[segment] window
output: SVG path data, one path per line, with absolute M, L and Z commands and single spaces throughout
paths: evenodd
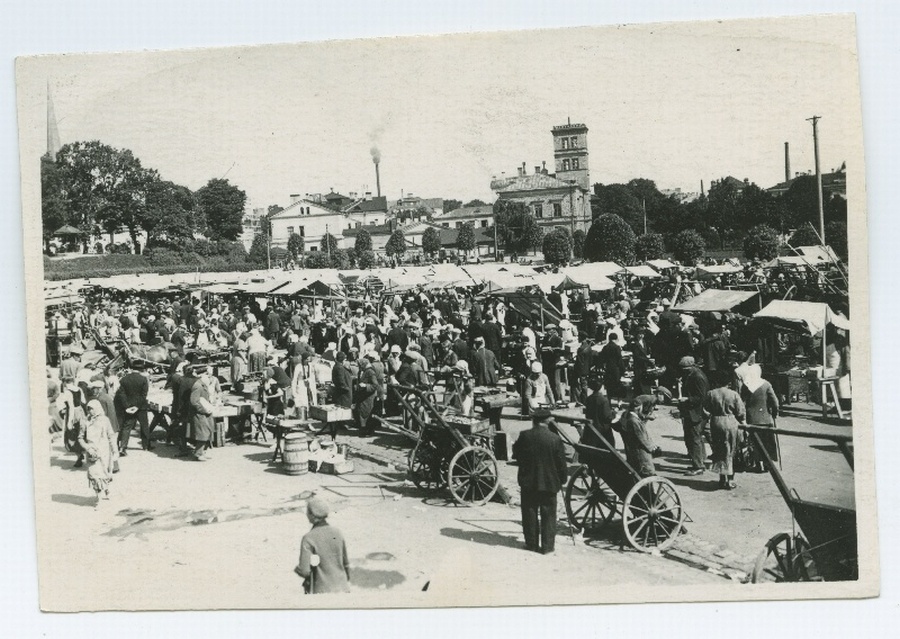
M 562 138 L 561 141 L 561 148 L 565 150 L 569 148 L 569 142 L 568 138 Z
M 533 205 L 533 209 L 535 218 L 540 219 L 544 218 L 543 217 L 543 208 L 542 204 L 538 203 Z
M 570 140 L 570 148 L 577 148 L 578 146 L 577 141 L 577 137 L 571 137 Z
M 450 224 L 446 222 L 441 225 L 445 228 L 449 228 Z
M 293 226 L 289 226 L 288 225 L 287 230 L 289 236 L 294 234 L 294 228 Z
M 310 250 L 314 252 L 318 251 L 318 247 L 314 245 L 310 247 Z
M 356 222 L 356 228 L 359 228 L 363 225 L 360 222 Z
M 486 228 L 488 225 L 488 221 L 486 220 L 481 220 L 480 224 L 482 228 Z
M 562 217 L 562 208 L 561 203 L 557 202 L 554 202 L 552 206 L 553 206 L 553 216 L 557 218 Z
M 573 158 L 572 161 L 572 169 L 575 170 L 579 169 L 579 159 L 577 158 Z
M 299 226 L 298 229 L 298 233 L 300 237 L 305 237 L 305 230 L 303 226 Z
M 461 221 L 457 221 L 456 224 L 456 228 L 460 228 L 462 226 L 462 222 Z
M 563 171 L 567 171 L 570 170 L 570 160 L 568 159 L 564 159 L 563 162 Z

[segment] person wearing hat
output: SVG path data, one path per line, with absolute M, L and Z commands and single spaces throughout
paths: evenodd
M 63 434 L 63 439 L 66 449 L 78 455 L 74 467 L 78 468 L 83 465 L 84 453 L 78 441 L 84 418 L 84 408 L 85 400 L 81 390 L 73 378 L 63 377 L 61 381 L 62 389 L 56 401 L 56 409 Z
M 395 318 L 390 319 L 391 329 L 387 332 L 386 342 L 388 346 L 399 346 L 402 352 L 407 349 L 409 342 L 409 337 L 405 330 L 399 325 L 399 320 Z
M 335 356 L 335 363 L 332 369 L 333 403 L 337 406 L 345 408 L 352 408 L 353 404 L 353 379 L 349 368 L 346 363 L 347 355 L 342 352 L 338 352 Z
M 597 448 L 606 449 L 604 444 L 597 435 L 601 435 L 611 447 L 616 445 L 613 426 L 615 415 L 608 398 L 603 390 L 603 386 L 600 379 L 593 377 L 588 380 L 587 384 L 590 394 L 585 398 L 584 409 L 584 414 L 588 423 L 583 432 L 580 441 L 583 444 Z
M 619 430 L 622 436 L 626 454 L 626 458 L 630 466 L 636 470 L 641 477 L 648 477 L 656 474 L 653 458 L 659 451 L 646 429 L 646 424 L 652 417 L 653 410 L 657 403 L 657 397 L 650 395 L 639 395 L 631 401 L 628 409 L 619 422 Z
M 472 416 L 474 413 L 474 381 L 469 369 L 468 363 L 464 360 L 458 360 L 454 368 L 451 382 L 452 386 L 453 398 L 451 404 L 458 412 L 461 416 Z
M 130 370 L 119 380 L 119 387 L 114 397 L 117 419 L 121 427 L 119 431 L 119 448 L 120 456 L 127 456 L 127 450 L 133 426 L 138 425 L 140 430 L 141 448 L 148 451 L 153 449 L 150 439 L 150 431 L 147 411 L 148 407 L 147 400 L 149 388 L 149 382 L 147 376 L 135 370 Z
M 566 482 L 567 470 L 564 446 L 560 437 L 550 429 L 555 425 L 549 411 L 545 409 L 537 409 L 532 412 L 533 428 L 521 432 L 513 446 L 513 457 L 518 464 L 518 482 L 521 492 L 521 505 L 522 521 L 526 550 L 547 554 L 552 553 L 555 548 L 557 513 L 557 495 Z
M 530 373 L 526 381 L 526 399 L 528 406 L 529 412 L 532 413 L 539 408 L 553 405 L 555 402 L 552 388 L 540 362 L 534 361 L 531 365 Z
M 660 312 L 657 324 L 662 331 L 680 327 L 681 323 L 681 315 L 671 309 L 672 304 L 669 299 L 664 299 L 661 303 L 663 310 Z
M 207 452 L 211 442 L 214 430 L 213 405 L 211 399 L 210 383 L 211 369 L 207 367 L 194 368 L 197 374 L 195 382 L 191 386 L 187 409 L 187 417 L 190 421 L 191 436 L 194 443 L 193 457 L 197 461 L 205 461 L 209 459 Z
M 473 355 L 473 372 L 476 386 L 496 386 L 499 380 L 499 375 L 500 367 L 494 353 L 490 350 L 486 348 L 484 337 L 479 337 L 474 340 L 475 351 Z
M 588 383 L 593 370 L 595 355 L 593 350 L 594 342 L 593 338 L 589 337 L 582 332 L 580 335 L 581 341 L 575 356 L 575 360 L 572 369 L 572 390 L 573 400 L 576 404 L 584 405 L 588 395 Z
M 467 361 L 467 363 L 471 363 L 471 353 L 468 342 L 462 337 L 462 330 L 454 325 L 451 329 L 451 333 L 453 341 L 451 347 L 458 359 Z
M 335 527 L 328 523 L 329 506 L 323 499 L 313 496 L 307 502 L 307 517 L 313 528 L 302 538 L 299 562 L 294 571 L 304 579 L 304 590 L 306 594 L 339 593 L 349 592 L 350 571 L 347 547 L 342 533 Z
M 720 378 L 714 382 L 713 387 L 705 396 L 702 405 L 703 416 L 709 420 L 713 463 L 711 470 L 719 474 L 719 488 L 729 490 L 735 489 L 733 461 L 738 442 L 739 426 L 746 423 L 746 411 L 744 403 L 737 392 L 728 387 L 728 383 Z
M 541 359 L 543 368 L 551 382 L 553 386 L 553 393 L 558 401 L 563 401 L 562 386 L 562 373 L 563 367 L 560 366 L 560 359 L 564 357 L 563 344 L 556 325 L 552 323 L 545 325 L 545 332 L 541 347 Z
M 702 406 L 710 387 L 707 376 L 697 367 L 693 356 L 684 356 L 679 361 L 678 365 L 681 372 L 683 398 L 679 403 L 679 410 L 682 420 L 685 445 L 690 459 L 690 467 L 686 474 L 692 476 L 701 474 L 705 472 L 706 450 L 703 438 L 703 415 Z
M 89 485 L 94 491 L 97 498 L 96 507 L 103 500 L 109 499 L 109 484 L 112 480 L 114 465 L 117 459 L 117 449 L 116 436 L 100 402 L 92 399 L 85 407 L 85 418 L 79 433 L 78 441 L 87 461 L 87 474 Z
M 105 380 L 101 379 L 95 379 L 90 382 L 90 391 L 91 399 L 98 401 L 101 405 L 106 416 L 109 420 L 114 432 L 118 434 L 120 428 L 117 419 L 113 397 L 107 392 Z
M 625 390 L 621 380 L 625 372 L 625 365 L 621 347 L 619 343 L 619 335 L 615 332 L 610 332 L 608 336 L 608 341 L 603 347 L 598 356 L 598 362 L 603 366 L 604 374 L 604 385 L 608 394 L 610 397 L 619 398 L 623 397 Z
M 266 363 L 266 357 L 268 344 L 264 337 L 261 335 L 258 326 L 250 329 L 250 333 L 246 341 L 247 345 L 248 373 L 260 372 L 264 370 Z
M 380 394 L 380 385 L 369 356 L 360 358 L 360 370 L 354 398 L 356 403 L 355 410 L 355 416 L 361 435 L 371 435 L 375 429 L 375 421 L 372 417 L 376 400 Z
M 59 373 L 60 379 L 76 379 L 79 371 L 82 367 L 80 360 L 82 352 L 80 348 L 77 344 L 72 344 L 61 360 L 59 366 Z

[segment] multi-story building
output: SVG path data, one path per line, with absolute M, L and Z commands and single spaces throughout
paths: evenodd
M 343 233 L 347 230 L 364 226 L 374 228 L 385 223 L 387 215 L 385 197 L 354 199 L 338 194 L 330 194 L 326 196 L 310 195 L 302 198 L 298 195 L 292 195 L 292 204 L 270 218 L 272 230 L 272 247 L 286 247 L 290 236 L 296 234 L 303 238 L 306 250 L 313 251 L 319 250 L 322 239 L 327 232 L 337 239 L 339 248 L 347 248 Z M 329 202 L 344 203 L 343 209 L 334 208 Z
M 552 127 L 555 170 L 554 174 L 549 173 L 545 163 L 534 167 L 534 173 L 528 174 L 525 162 L 519 167 L 516 176 L 495 178 L 491 182 L 491 188 L 501 200 L 520 202 L 532 211 L 538 223 L 543 226 L 567 226 L 570 230 L 581 229 L 585 230 L 591 221 L 590 190 L 587 138 L 588 128 L 583 124 L 568 124 Z
M 444 228 L 458 228 L 466 223 L 471 223 L 477 228 L 486 228 L 494 224 L 494 218 L 493 207 L 490 205 L 478 206 L 462 207 L 434 217 L 432 221 L 436 224 Z

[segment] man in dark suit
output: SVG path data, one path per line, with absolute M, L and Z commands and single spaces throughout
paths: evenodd
M 400 346 L 401 352 L 405 352 L 409 343 L 409 338 L 405 330 L 399 326 L 399 323 L 397 319 L 391 319 L 391 328 L 386 337 L 386 341 L 389 347 L 395 345 Z
M 684 439 L 688 455 L 691 462 L 691 468 L 685 473 L 689 475 L 701 475 L 705 470 L 706 451 L 703 436 L 702 425 L 703 421 L 702 404 L 710 387 L 707 377 L 696 365 L 694 358 L 690 356 L 683 356 L 679 362 L 683 382 L 682 389 L 684 399 L 678 404 L 683 424 Z
M 485 341 L 483 337 L 477 337 L 474 343 L 476 349 L 473 356 L 473 374 L 476 386 L 496 386 L 499 379 L 498 375 L 499 367 L 494 353 L 485 347 Z
M 608 337 L 608 341 L 599 354 L 599 359 L 602 363 L 604 367 L 604 382 L 608 395 L 612 397 L 624 397 L 624 390 L 621 379 L 625 372 L 625 365 L 621 347 L 618 343 L 618 337 L 617 333 L 611 332 Z
M 334 394 L 333 403 L 337 406 L 345 408 L 352 408 L 353 400 L 352 386 L 353 382 L 352 375 L 349 369 L 346 365 L 346 354 L 339 351 L 336 355 L 336 362 L 332 370 L 332 381 Z
M 488 314 L 486 323 L 482 326 L 482 332 L 485 344 L 485 348 L 493 353 L 497 359 L 498 364 L 502 365 L 503 358 L 502 349 L 502 330 L 492 314 Z
M 549 429 L 553 423 L 548 410 L 538 409 L 533 412 L 533 428 L 521 433 L 513 446 L 513 456 L 518 464 L 518 481 L 521 491 L 521 508 L 526 549 L 547 554 L 554 552 L 557 517 L 557 495 L 567 479 L 567 470 L 564 447 L 561 438 Z
M 149 383 L 146 376 L 137 371 L 131 370 L 120 379 L 119 386 L 114 398 L 118 422 L 121 426 L 119 433 L 119 442 L 120 456 L 126 456 L 131 432 L 136 420 L 140 428 L 141 446 L 143 450 L 153 450 L 150 441 L 150 432 L 147 411 L 147 399 L 149 387 Z

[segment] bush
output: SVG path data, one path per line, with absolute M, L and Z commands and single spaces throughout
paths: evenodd
M 359 269 L 366 270 L 372 269 L 376 263 L 376 257 L 374 252 L 370 250 L 364 251 L 358 254 L 357 259 L 357 266 Z
M 635 243 L 635 247 L 636 259 L 641 262 L 645 262 L 649 260 L 654 260 L 663 258 L 665 253 L 664 237 L 660 234 L 652 233 L 642 235 L 638 237 Z
M 565 228 L 558 228 L 553 230 L 544 236 L 542 248 L 545 262 L 555 265 L 561 265 L 569 261 L 572 246 L 572 242 L 568 232 Z
M 620 216 L 613 214 L 602 214 L 594 220 L 586 236 L 584 248 L 584 257 L 590 261 L 611 261 L 626 264 L 634 261 L 635 254 L 634 250 L 636 239 L 632 229 Z
M 772 228 L 766 225 L 757 225 L 749 230 L 743 241 L 743 249 L 744 257 L 751 260 L 757 259 L 767 261 L 773 259 L 778 255 L 779 239 L 777 232 Z
M 320 269 L 329 268 L 330 265 L 327 254 L 320 251 L 318 252 L 310 252 L 306 254 L 303 261 L 304 263 L 304 267 L 310 269 Z
M 704 254 L 706 247 L 703 237 L 696 231 L 691 229 L 687 229 L 678 233 L 671 238 L 670 245 L 675 259 L 686 265 L 694 265 L 699 258 Z
M 837 254 L 845 263 L 848 259 L 848 230 L 845 222 L 833 221 L 826 224 L 825 231 L 825 236 L 826 242 Z
M 128 254 L 132 254 L 131 246 L 127 243 L 110 243 L 105 246 L 105 250 L 107 254 L 117 254 L 121 255 Z

